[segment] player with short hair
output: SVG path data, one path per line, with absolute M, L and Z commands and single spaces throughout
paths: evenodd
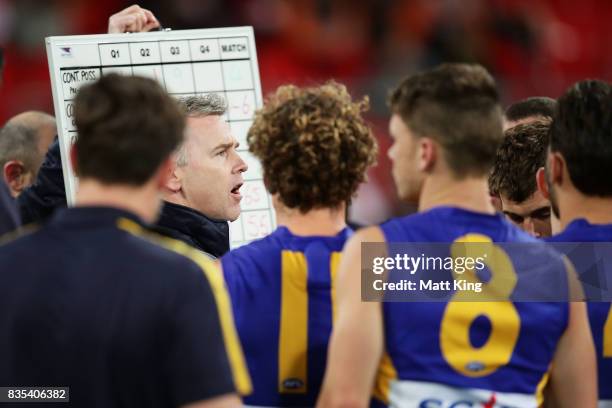
M 559 107 L 552 124 L 550 134 L 548 155 L 546 165 L 546 181 L 542 176 L 539 181 L 539 186 L 545 196 L 550 198 L 553 210 L 559 218 L 563 229 L 561 233 L 550 238 L 550 242 L 612 242 L 612 182 L 609 176 L 612 172 L 612 88 L 609 83 L 595 80 L 585 80 L 572 85 L 559 100 Z M 612 302 L 589 302 L 588 307 L 589 319 L 594 341 L 598 367 L 599 387 L 599 408 L 612 407 Z M 588 270 L 578 271 L 587 274 Z
M 358 187 L 365 179 L 367 169 L 376 161 L 377 145 L 371 130 L 362 117 L 362 113 L 367 107 L 367 99 L 354 102 L 343 85 L 330 82 L 319 87 L 303 88 L 282 85 L 269 99 L 263 108 L 256 112 L 254 122 L 248 133 L 249 149 L 262 163 L 265 186 L 271 195 L 277 218 L 278 228 L 266 237 L 230 252 L 221 259 L 224 274 L 232 302 L 238 331 L 254 383 L 254 393 L 244 399 L 246 404 L 260 406 L 314 406 L 320 388 L 326 362 L 327 346 L 335 315 L 335 281 L 341 250 L 352 231 L 346 225 L 346 209 Z
M 506 109 L 503 126 L 505 131 L 519 124 L 527 124 L 536 121 L 551 119 L 557 104 L 556 100 L 548 97 L 530 97 L 519 101 L 511 105 Z M 500 197 L 491 191 L 491 201 L 497 211 L 502 211 L 502 205 Z M 551 217 L 552 228 L 555 229 L 558 227 L 558 221 L 555 217 Z
M 343 253 L 337 286 L 338 312 L 329 350 L 329 359 L 318 407 L 365 407 L 373 393 L 376 402 L 396 406 L 437 406 L 466 405 L 534 407 L 543 404 L 543 388 L 550 377 L 561 407 L 593 406 L 595 402 L 594 357 L 583 303 L 509 302 L 518 287 L 530 287 L 530 270 L 521 268 L 532 261 L 542 266 L 541 275 L 569 284 L 561 257 L 544 249 L 535 260 L 531 258 L 517 264 L 503 262 L 501 271 L 491 264 L 491 277 L 484 285 L 503 279 L 505 283 L 495 288 L 507 291 L 498 302 L 365 302 L 361 300 L 361 266 L 362 244 L 374 242 L 392 244 L 404 242 L 488 242 L 500 251 L 499 241 L 535 245 L 536 240 L 506 221 L 502 214 L 496 214 L 488 198 L 487 178 L 502 136 L 502 118 L 495 81 L 482 66 L 462 64 L 443 64 L 433 69 L 408 77 L 393 92 L 390 99 L 392 114 L 389 126 L 393 142 L 388 154 L 392 161 L 392 172 L 400 198 L 418 203 L 418 214 L 391 220 L 379 226 L 360 230 L 349 241 Z
M 544 167 L 550 124 L 550 120 L 542 120 L 517 125 L 505 131 L 503 141 L 497 152 L 493 169 L 489 177 L 489 191 L 500 198 L 503 213 L 514 223 L 522 229 L 535 237 L 547 237 L 551 235 L 551 217 L 550 202 L 537 190 L 536 175 L 539 169 Z
M 517 125 L 529 123 L 540 120 L 552 118 L 558 102 L 554 99 L 549 97 L 530 97 L 512 104 L 508 107 L 505 112 L 504 130 L 506 130 Z

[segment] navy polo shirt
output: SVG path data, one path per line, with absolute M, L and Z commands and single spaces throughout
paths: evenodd
M 160 238 L 144 230 L 142 223 L 135 215 L 117 209 L 98 207 L 77 207 L 57 211 L 46 226 L 0 247 L 0 385 L 5 386 L 69 386 L 71 407 L 172 407 L 237 391 L 249 392 L 250 383 L 234 328 L 229 303 L 222 278 L 211 263 L 196 251 L 179 242 Z

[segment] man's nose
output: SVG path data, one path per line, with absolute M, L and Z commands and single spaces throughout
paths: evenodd
M 236 173 L 243 173 L 247 171 L 248 170 L 248 166 L 239 153 L 236 153 L 237 163 L 235 167 L 234 168 Z
M 539 237 L 539 235 L 536 231 L 535 228 L 535 224 L 532 218 L 530 217 L 526 217 L 523 222 L 523 227 L 524 231 L 535 237 Z

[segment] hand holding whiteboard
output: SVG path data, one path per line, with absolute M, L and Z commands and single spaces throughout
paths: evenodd
M 109 18 L 108 31 L 109 34 L 123 33 L 128 32 L 146 32 L 161 26 L 152 12 L 137 5 L 133 5 L 113 15 Z

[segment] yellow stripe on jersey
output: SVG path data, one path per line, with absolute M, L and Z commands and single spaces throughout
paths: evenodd
M 27 224 L 29 225 L 22 226 L 13 231 L 5 233 L 4 235 L 0 235 L 0 245 L 7 244 L 17 239 L 35 232 L 40 229 L 40 225 L 36 224 Z
M 307 266 L 304 254 L 300 252 L 282 251 L 282 268 L 281 311 L 278 364 L 278 387 L 279 393 L 305 393 L 307 389 L 307 364 L 308 342 L 308 317 Z
M 551 367 L 549 366 L 548 370 L 546 371 L 538 384 L 536 388 L 536 402 L 538 407 L 539 407 L 543 406 L 544 402 L 544 390 L 549 381 L 550 371 Z
M 251 381 L 247 370 L 243 353 L 235 328 L 228 295 L 222 275 L 216 265 L 195 249 L 180 241 L 160 236 L 145 230 L 138 224 L 128 219 L 122 218 L 116 223 L 119 228 L 137 236 L 141 237 L 172 251 L 187 257 L 196 263 L 202 270 L 210 285 L 216 304 L 222 331 L 225 346 L 237 391 L 243 395 L 247 395 L 252 391 Z
M 331 292 L 332 319 L 332 323 L 335 323 L 337 309 L 336 298 L 337 300 L 336 293 L 336 288 L 337 276 L 340 262 L 341 258 L 341 252 L 332 252 L 330 258 Z
M 603 335 L 603 357 L 607 358 L 612 357 L 612 304 L 611 304 L 606 321 L 604 326 Z
M 397 372 L 388 353 L 385 351 L 381 359 L 375 381 L 374 388 L 372 395 L 377 399 L 387 405 L 389 404 L 389 398 L 390 394 L 391 382 L 397 378 Z

